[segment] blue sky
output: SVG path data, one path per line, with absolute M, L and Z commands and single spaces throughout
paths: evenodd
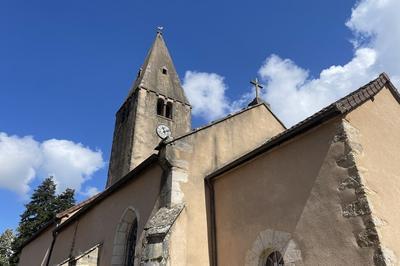
M 61 187 L 71 184 L 78 188 L 77 199 L 82 200 L 91 192 L 103 189 L 105 184 L 114 123 L 114 115 L 128 92 L 154 38 L 156 25 L 164 26 L 164 36 L 185 89 L 194 107 L 193 126 L 198 126 L 240 108 L 253 97 L 249 80 L 258 76 L 265 86 L 263 96 L 287 125 L 291 125 L 375 77 L 380 71 L 387 71 L 396 83 L 400 74 L 400 67 L 393 63 L 400 57 L 397 47 L 400 43 L 400 22 L 389 15 L 399 8 L 398 0 L 366 0 L 358 1 L 343 0 L 217 1 L 70 1 L 66 2 L 54 1 L 16 1 L 0 2 L 0 93 L 2 101 L 0 105 L 0 185 L 0 230 L 16 227 L 24 205 L 32 190 L 46 176 L 54 174 Z M 215 101 L 212 106 L 206 106 L 211 98 Z M 385 33 L 390 29 L 391 35 Z

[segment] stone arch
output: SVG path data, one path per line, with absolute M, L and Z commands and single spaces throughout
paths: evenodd
M 167 101 L 165 109 L 165 116 L 170 119 L 174 118 L 173 117 L 173 103 L 171 101 Z
M 300 251 L 292 238 L 290 233 L 268 229 L 267 230 L 261 231 L 256 238 L 251 247 L 246 253 L 245 264 L 247 266 L 261 266 L 265 261 L 265 259 L 271 252 L 276 251 L 280 252 L 282 254 L 285 265 L 303 265 Z
M 139 214 L 136 209 L 130 206 L 131 207 L 126 208 L 123 213 L 117 226 L 116 229 L 113 246 L 111 265 L 115 266 L 119 266 L 125 265 L 126 255 L 127 240 L 133 224 L 135 220 L 138 225 L 139 223 Z M 135 253 L 138 253 L 137 248 Z M 136 241 L 139 243 L 139 240 Z
M 157 115 L 164 116 L 165 116 L 165 102 L 163 98 L 158 98 L 157 100 L 156 111 Z

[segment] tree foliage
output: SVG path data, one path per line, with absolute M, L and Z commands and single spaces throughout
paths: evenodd
M 48 177 L 42 182 L 32 194 L 30 202 L 25 205 L 25 210 L 20 217 L 21 217 L 17 230 L 17 234 L 12 244 L 12 249 L 13 253 L 10 259 L 10 265 L 18 265 L 19 257 L 23 243 L 31 237 L 47 223 L 54 219 L 57 213 L 61 212 L 71 207 L 75 204 L 74 194 L 74 190 L 68 189 L 56 196 L 56 185 L 52 177 Z
M 12 250 L 11 247 L 14 236 L 13 231 L 10 229 L 6 229 L 0 236 L 0 265 L 3 266 L 8 266 L 9 264 L 9 260 L 12 254 Z
M 55 199 L 54 208 L 53 212 L 55 213 L 59 213 L 71 207 L 75 204 L 74 194 L 74 190 L 72 189 L 67 188 L 64 192 L 60 193 Z

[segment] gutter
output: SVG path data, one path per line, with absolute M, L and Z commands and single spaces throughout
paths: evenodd
M 55 230 L 52 233 L 53 237 L 50 248 L 46 263 L 46 266 L 49 266 L 50 260 L 54 247 L 56 240 L 56 238 L 58 234 Z
M 210 207 L 209 213 L 210 215 L 211 228 L 209 234 L 209 236 L 211 240 L 211 246 L 209 249 L 210 264 L 213 266 L 217 266 L 217 249 L 216 245 L 217 245 L 216 233 L 216 229 L 215 208 L 215 194 L 214 187 L 212 182 L 214 182 L 211 180 L 205 180 L 206 188 L 206 192 L 208 193 L 210 201 L 209 207 Z

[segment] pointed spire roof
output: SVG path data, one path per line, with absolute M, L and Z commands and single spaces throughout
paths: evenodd
M 190 104 L 186 97 L 170 55 L 163 38 L 161 31 L 158 31 L 154 42 L 146 57 L 145 61 L 140 70 L 134 85 L 129 94 L 129 97 L 138 87 L 143 88 L 180 102 L 190 105 Z

